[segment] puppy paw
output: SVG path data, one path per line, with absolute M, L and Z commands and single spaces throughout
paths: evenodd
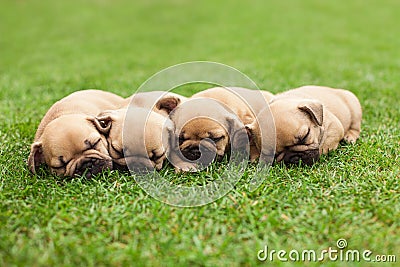
M 179 166 L 175 166 L 175 173 L 193 172 L 197 172 L 198 170 L 196 165 L 195 164 L 187 163 L 180 163 Z
M 355 130 L 350 130 L 345 134 L 344 138 L 344 142 L 345 141 L 349 143 L 354 144 L 359 137 L 360 132 Z

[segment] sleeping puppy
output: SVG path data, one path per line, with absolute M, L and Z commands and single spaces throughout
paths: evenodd
M 106 139 L 99 131 L 103 126 L 94 118 L 101 110 L 114 108 L 119 105 L 124 99 L 121 97 L 111 93 L 98 90 L 84 90 L 75 92 L 60 100 L 53 105 L 46 113 L 39 126 L 34 139 L 28 160 L 28 166 L 31 172 L 35 173 L 37 167 L 44 163 L 49 166 L 52 172 L 60 176 L 68 176 L 81 175 L 85 174 L 88 178 L 106 169 L 112 169 L 112 161 L 107 149 L 107 143 Z
M 154 91 L 150 92 L 142 92 L 125 99 L 121 104 L 119 110 L 106 110 L 98 114 L 96 118 L 103 126 L 102 133 L 107 136 L 109 153 L 113 160 L 115 166 L 124 170 L 128 165 L 130 170 L 139 171 L 150 171 L 154 169 L 159 170 L 162 168 L 168 146 L 168 142 L 163 146 L 163 136 L 168 141 L 168 134 L 173 131 L 173 123 L 168 117 L 169 113 L 186 100 L 186 97 L 174 93 L 162 91 Z
M 159 170 L 163 167 L 163 162 L 166 156 L 166 151 L 167 147 L 163 145 L 163 136 L 168 139 L 169 133 L 173 131 L 173 123 L 166 117 L 149 109 L 131 106 L 129 108 L 114 110 L 103 111 L 97 116 L 97 120 L 104 126 L 102 132 L 103 134 L 107 135 L 109 153 L 117 167 L 122 168 L 129 166 L 129 169 L 135 171 L 146 171 Z
M 282 161 L 289 164 L 297 164 L 300 160 L 309 166 L 319 159 L 321 154 L 325 154 L 332 150 L 336 149 L 341 139 L 353 144 L 359 137 L 361 128 L 362 110 L 359 101 L 355 95 L 349 91 L 341 89 L 336 89 L 319 86 L 305 86 L 276 95 L 270 102 L 270 107 L 275 121 L 276 129 L 276 162 Z M 256 136 L 259 129 L 254 125 L 247 125 L 248 129 Z M 255 140 L 260 139 L 255 136 Z
M 200 98 L 189 99 L 170 113 L 170 117 L 174 124 L 175 128 L 174 133 L 170 135 L 170 141 L 169 160 L 175 167 L 176 171 L 196 171 L 201 167 L 206 166 L 216 158 L 221 159 L 230 149 L 232 143 L 232 148 L 239 151 L 246 151 L 248 143 L 248 136 L 243 124 L 236 114 L 223 104 L 213 99 Z
M 274 95 L 269 92 L 261 90 L 254 90 L 237 87 L 215 87 L 200 92 L 193 95 L 191 98 L 199 98 L 199 97 L 215 99 L 225 105 L 238 116 L 242 123 L 246 125 L 254 123 L 258 127 L 258 121 L 255 115 L 259 114 L 262 109 L 266 107 L 267 104 Z M 250 139 L 250 160 L 252 162 L 258 158 L 260 154 L 260 148 L 256 146 L 256 145 L 252 139 Z

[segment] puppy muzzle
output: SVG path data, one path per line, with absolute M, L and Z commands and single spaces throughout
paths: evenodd
M 277 156 L 277 160 L 278 162 L 283 161 L 285 164 L 290 165 L 296 165 L 300 163 L 300 161 L 304 164 L 309 166 L 313 165 L 316 161 L 318 161 L 320 156 L 319 149 L 310 149 L 312 150 L 298 151 L 292 151 L 288 150 L 283 152 Z
M 186 148 L 182 150 L 182 153 L 185 157 L 186 158 L 193 161 L 197 160 L 201 157 L 201 153 L 198 145 L 196 146 L 191 146 Z
M 90 179 L 93 176 L 105 170 L 114 168 L 113 167 L 112 162 L 112 160 L 110 159 L 109 159 L 87 158 L 81 162 L 80 163 L 75 170 L 73 174 L 73 175 L 78 176 L 82 176 L 83 174 L 86 178 Z
M 185 158 L 189 160 L 194 161 L 200 160 L 205 162 L 199 162 L 200 164 L 207 165 L 214 159 L 218 156 L 217 153 L 215 145 L 210 143 L 210 142 L 205 139 L 204 139 L 198 144 L 194 144 L 187 147 L 181 150 L 182 154 Z

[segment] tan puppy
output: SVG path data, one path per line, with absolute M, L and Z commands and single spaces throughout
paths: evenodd
M 68 176 L 81 175 L 85 173 L 88 178 L 104 169 L 112 169 L 112 162 L 107 149 L 107 143 L 105 137 L 101 135 L 98 129 L 102 129 L 102 125 L 96 120 L 94 116 L 104 109 L 112 109 L 119 105 L 123 100 L 123 98 L 111 93 L 98 90 L 83 90 L 71 94 L 55 103 L 47 112 L 38 127 L 28 160 L 28 166 L 31 172 L 35 173 L 37 167 L 43 163 L 47 164 L 53 173 L 62 176 Z
M 169 133 L 173 131 L 173 124 L 169 118 L 145 108 L 131 106 L 125 109 L 111 110 L 101 112 L 97 117 L 101 124 L 106 125 L 103 129 L 102 133 L 107 135 L 110 155 L 117 166 L 121 168 L 128 166 L 130 170 L 139 171 L 145 170 L 150 171 L 154 169 L 159 170 L 162 168 L 164 160 L 166 156 L 166 148 L 163 144 L 163 135 L 167 141 Z
M 214 99 L 224 104 L 225 105 L 238 116 L 242 123 L 246 125 L 251 123 L 257 124 L 256 116 L 267 104 L 273 96 L 270 92 L 259 90 L 253 90 L 244 88 L 236 87 L 215 87 L 200 92 L 193 95 L 191 98 L 197 98 L 201 97 Z M 253 161 L 257 159 L 260 154 L 260 150 L 252 140 L 250 140 L 250 160 Z
M 238 116 L 221 103 L 211 98 L 198 98 L 188 99 L 186 102 L 178 106 L 175 110 L 171 112 L 170 117 L 175 125 L 175 133 L 171 135 L 170 152 L 170 161 L 175 167 L 177 171 L 196 171 L 199 167 L 208 165 L 214 158 L 221 159 L 229 149 L 232 142 L 232 147 L 236 150 L 246 149 L 248 142 L 248 136 L 243 124 Z
M 361 106 L 356 96 L 350 91 L 319 86 L 305 86 L 276 95 L 270 102 L 270 106 L 275 122 L 277 139 L 276 140 L 276 162 L 282 161 L 291 164 L 297 164 L 300 160 L 304 163 L 310 165 L 314 162 L 319 159 L 319 156 L 337 148 L 338 144 L 342 140 L 353 143 L 359 138 L 361 126 L 362 111 Z M 254 125 L 248 125 L 249 129 L 256 135 L 258 130 Z M 259 140 L 256 136 L 254 139 Z
M 167 116 L 174 108 L 186 100 L 186 97 L 174 93 L 162 91 L 153 91 L 151 92 L 142 92 L 125 99 L 121 104 L 119 110 L 106 110 L 97 115 L 98 121 L 105 126 L 102 131 L 107 137 L 110 155 L 113 159 L 115 165 L 120 168 L 125 168 L 128 164 L 131 170 L 136 170 L 140 171 L 144 170 L 161 169 L 166 155 L 165 154 L 168 147 L 168 141 L 164 147 L 162 144 L 163 136 L 168 140 L 166 133 L 173 131 L 173 123 Z

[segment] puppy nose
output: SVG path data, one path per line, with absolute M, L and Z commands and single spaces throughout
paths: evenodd
M 287 151 L 283 159 L 284 163 L 290 165 L 295 164 L 299 164 L 300 160 L 303 164 L 310 166 L 312 165 L 317 161 L 318 161 L 320 156 L 319 151 L 319 149 L 311 149 L 313 150 L 308 150 L 300 152 Z
M 98 165 L 100 162 L 100 160 L 96 159 L 91 159 L 85 162 L 81 165 L 80 169 L 84 170 L 88 169 L 92 169 L 92 167 Z
M 187 148 L 183 150 L 182 149 L 182 154 L 188 159 L 193 161 L 197 160 L 201 157 L 201 153 L 199 147 L 200 146 L 192 146 Z
M 86 178 L 90 179 L 93 176 L 99 173 L 108 168 L 110 168 L 109 163 L 107 160 L 92 158 L 93 159 L 89 159 L 81 164 L 81 166 L 79 166 L 75 172 L 75 176 L 76 175 L 80 176 L 84 174 Z

